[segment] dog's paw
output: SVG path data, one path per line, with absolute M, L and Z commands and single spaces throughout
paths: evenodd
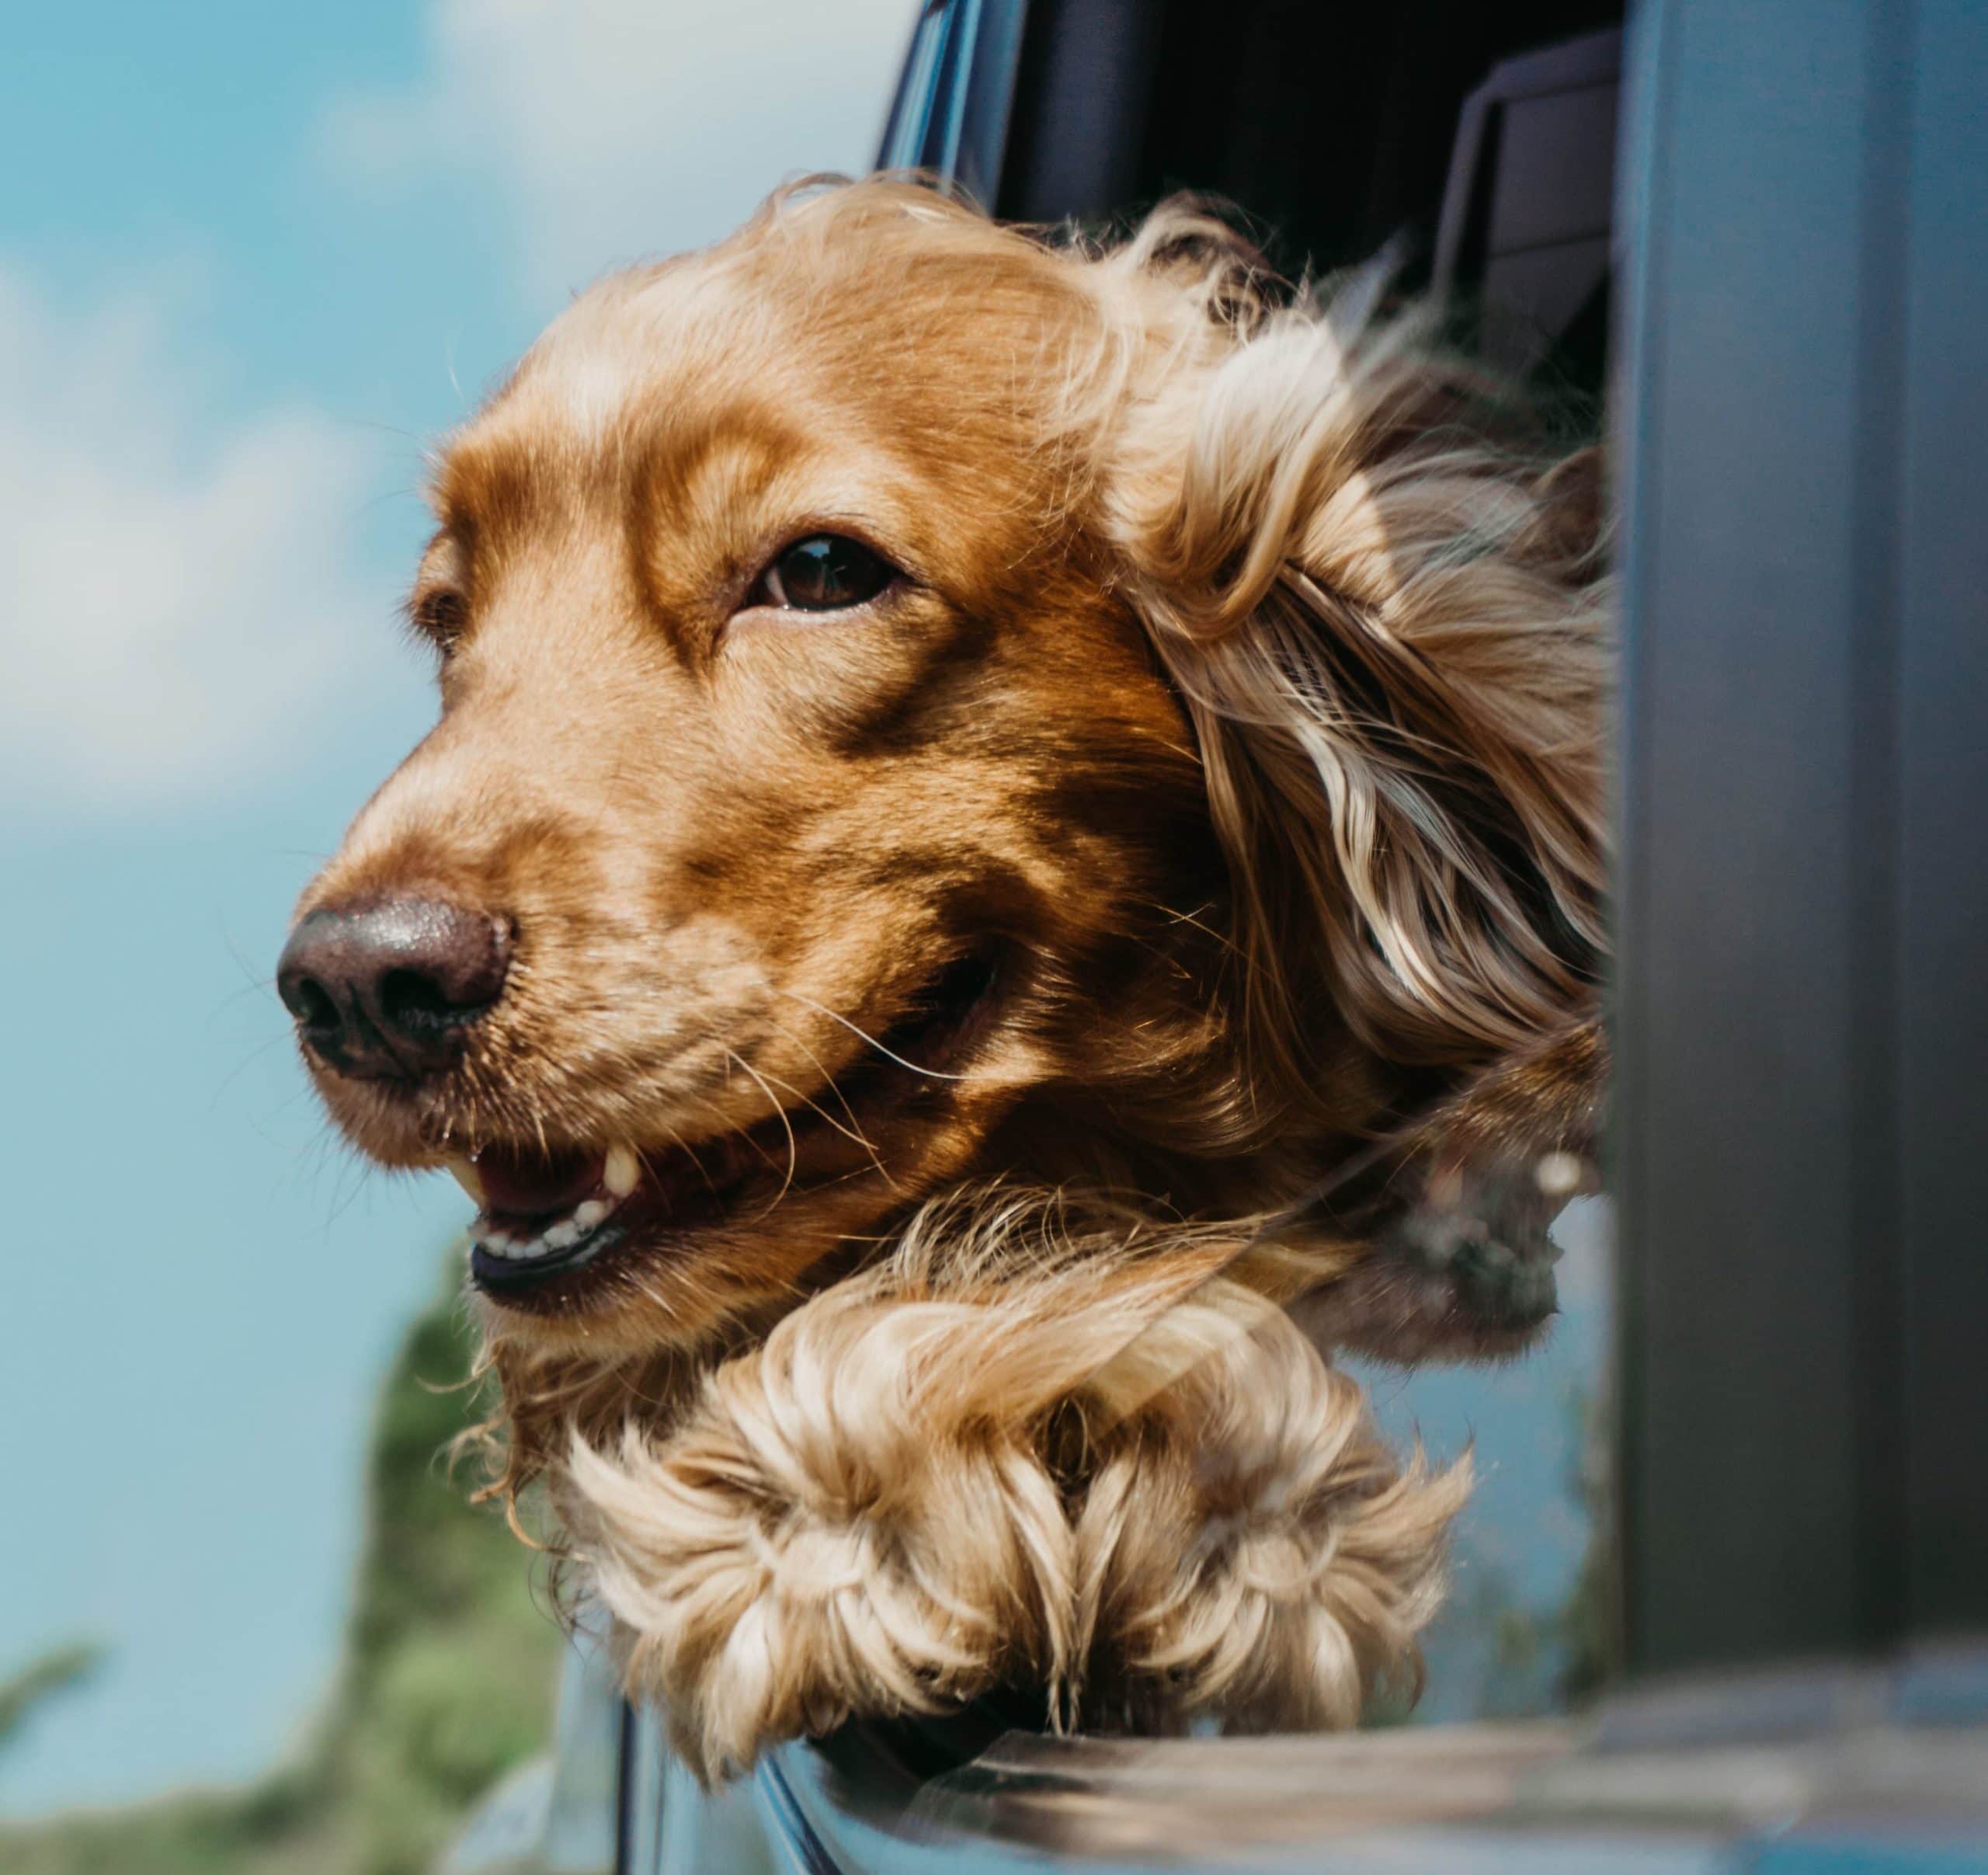
M 943 1711 L 1000 1687 L 1037 1689 L 1052 1721 L 1165 1731 L 1204 1713 L 1241 1727 L 1350 1725 L 1382 1677 L 1416 1675 L 1416 1634 L 1440 1599 L 1444 1530 L 1468 1490 L 1467 1472 L 1399 1466 L 1377 1436 L 1356 1383 L 1329 1368 L 1287 1315 L 1240 1285 L 1158 1259 L 1146 1268 L 1036 1264 L 998 1282 L 974 1269 L 948 1285 L 909 1267 L 836 1285 L 782 1320 L 763 1345 L 712 1372 L 690 1411 L 665 1430 L 631 1428 L 610 1449 L 575 1438 L 557 1484 L 556 1503 L 596 1594 L 611 1615 L 630 1695 L 661 1706 L 683 1758 L 707 1780 L 741 1772 L 773 1743 L 829 1731 L 847 1719 Z
M 1300 1304 L 1298 1315 L 1321 1340 L 1406 1362 L 1495 1355 L 1519 1351 L 1536 1338 L 1558 1306 L 1551 1225 L 1572 1198 L 1597 1189 L 1597 1144 L 1608 1066 L 1600 1026 L 1588 1020 L 1493 1064 L 1432 1112 L 1410 1139 L 1355 1191 L 1320 1208 L 1320 1218 L 1363 1249 L 1346 1270 Z
M 1006 1680 L 1054 1682 L 1067 1650 L 1067 1611 L 1072 1606 L 1068 1518 L 1044 1467 L 1023 1438 L 984 1414 L 953 1363 L 927 1357 L 942 1348 L 964 1357 L 947 1305 L 835 1298 L 832 1291 L 783 1322 L 766 1345 L 717 1369 L 688 1418 L 660 1441 L 631 1430 L 613 1450 L 575 1443 L 564 1474 L 561 1508 L 600 1598 L 614 1618 L 628 1691 L 662 1707 L 679 1752 L 707 1781 L 742 1772 L 771 1744 L 829 1731 L 851 1716 L 888 1717 L 944 1710 Z
M 1330 1341 L 1397 1362 L 1487 1358 L 1517 1352 L 1532 1343 L 1556 1311 L 1558 1248 L 1549 1232 L 1570 1195 L 1594 1188 L 1587 1161 L 1569 1152 L 1554 1152 L 1515 1163 L 1482 1159 L 1425 1160 L 1408 1167 L 1399 1183 L 1413 1195 L 1371 1227 L 1362 1257 L 1346 1275 L 1299 1312 Z
M 1329 1366 L 1286 1316 L 1245 1303 L 1178 1309 L 1164 1326 L 1168 1334 L 1204 1343 L 1203 1358 L 1130 1412 L 1111 1432 L 1077 1523 L 1078 1556 L 1094 1679 L 1085 1708 L 1145 1731 L 1169 1730 L 1204 1714 L 1235 1730 L 1335 1729 L 1353 1726 L 1380 1681 L 1420 1684 L 1419 1633 L 1441 1601 L 1448 1528 L 1471 1488 L 1468 1460 L 1433 1474 L 1418 1456 L 1404 1468 L 1382 1442 L 1357 1383 Z

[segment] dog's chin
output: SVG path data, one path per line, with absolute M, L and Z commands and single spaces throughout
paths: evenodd
M 506 1341 L 620 1353 L 692 1345 L 792 1299 L 808 1271 L 850 1241 L 876 1232 L 891 1215 L 968 1159 L 977 1129 L 961 1113 L 959 1070 L 995 1037 L 1007 986 L 999 954 L 982 946 L 936 970 L 902 1019 L 873 1040 L 827 1087 L 797 1090 L 793 1101 L 744 1125 L 698 1136 L 679 1118 L 649 1136 L 591 1136 L 583 1115 L 548 1115 L 550 1139 L 483 1136 L 467 1152 L 447 1143 L 462 1136 L 447 1083 L 398 1090 L 343 1084 L 325 1091 L 335 1113 L 360 1148 L 385 1162 L 415 1168 L 445 1163 L 479 1207 L 468 1228 L 470 1281 L 487 1304 L 491 1328 Z

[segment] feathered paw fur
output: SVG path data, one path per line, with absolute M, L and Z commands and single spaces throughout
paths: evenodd
M 1147 1395 L 1106 1438 L 1075 1522 L 1092 1720 L 1148 1733 L 1177 1730 L 1190 1718 L 1213 1717 L 1232 1731 L 1349 1728 L 1380 1682 L 1392 1678 L 1420 1690 L 1418 1635 L 1443 1598 L 1447 1529 L 1471 1488 L 1468 1459 L 1434 1473 L 1417 1451 L 1404 1466 L 1379 1437 L 1358 1383 L 1327 1363 L 1287 1316 L 1250 1292 L 1225 1282 L 1158 1323 L 1149 1338 L 1190 1348 L 1176 1379 Z
M 1417 1674 L 1416 1633 L 1441 1599 L 1444 1531 L 1469 1488 L 1465 1464 L 1433 1476 L 1418 1459 L 1403 1469 L 1381 1443 L 1356 1383 L 1332 1369 L 1283 1313 L 1233 1282 L 1199 1282 L 1208 1247 L 1105 1280 L 1072 1263 L 992 1278 L 985 1269 L 942 1279 L 912 1255 L 818 1296 L 707 1379 L 673 1430 L 627 1432 L 615 1446 L 574 1442 L 557 1494 L 593 1589 L 611 1615 L 630 1693 L 661 1705 L 680 1755 L 707 1779 L 737 1774 L 771 1745 L 863 1717 L 937 1711 L 1000 1686 L 1039 1691 L 1048 1722 L 1168 1731 L 1206 1714 L 1243 1727 L 1350 1726 L 1380 1678 Z

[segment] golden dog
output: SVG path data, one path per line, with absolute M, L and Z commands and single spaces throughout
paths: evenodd
M 662 1698 L 690 1762 L 716 1775 L 787 1735 L 1018 1685 L 1042 1689 L 1058 1720 L 1166 1727 L 1199 1712 L 1251 1725 L 1350 1724 L 1379 1675 L 1409 1671 L 1464 1477 L 1397 1466 L 1320 1347 L 1347 1341 L 1406 1358 L 1517 1346 L 1551 1309 L 1538 1245 L 1590 1150 L 1602 1069 L 1592 1009 L 1603 945 L 1600 724 L 1607 656 L 1590 463 L 1552 468 L 1486 385 L 1430 346 L 1426 321 L 1375 318 L 1371 278 L 1326 297 L 1281 289 L 1228 228 L 1181 204 L 1106 249 L 1032 238 L 913 184 L 881 180 L 787 191 L 720 247 L 606 280 L 564 313 L 443 456 L 410 616 L 440 657 L 441 721 L 367 806 L 304 901 L 279 979 L 332 1116 L 381 1164 L 454 1168 L 478 1200 L 471 1272 L 504 1400 L 503 1490 L 542 1480 L 593 1589 L 615 1615 L 632 1687 Z

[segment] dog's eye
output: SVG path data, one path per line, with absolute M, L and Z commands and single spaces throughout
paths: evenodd
M 467 602 L 461 593 L 450 588 L 435 588 L 418 595 L 409 604 L 408 615 L 415 630 L 431 641 L 445 655 L 456 645 L 467 624 Z
M 878 595 L 895 578 L 895 569 L 863 544 L 844 537 L 825 534 L 804 538 L 784 548 L 760 575 L 746 601 L 748 605 L 768 605 L 802 611 L 828 611 L 855 607 Z

